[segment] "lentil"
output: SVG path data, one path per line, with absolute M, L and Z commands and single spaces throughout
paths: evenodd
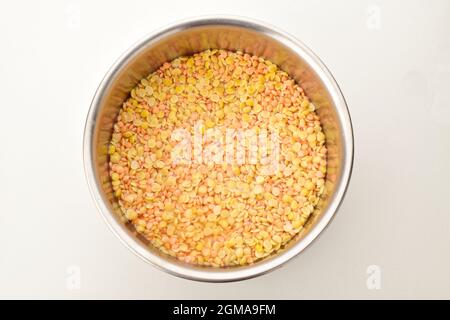
M 181 57 L 163 65 L 134 88 L 129 99 L 125 101 L 119 114 L 108 150 L 110 158 L 110 173 L 114 193 L 125 216 L 152 245 L 167 254 L 189 263 L 215 267 L 247 265 L 272 254 L 289 242 L 304 226 L 315 207 L 324 189 L 326 169 L 326 155 L 325 138 L 315 106 L 310 102 L 300 86 L 274 64 L 262 58 L 243 53 L 220 50 L 209 50 L 187 57 Z M 280 171 L 269 176 L 261 161 L 255 164 L 188 163 L 174 165 L 171 160 L 172 143 L 171 134 L 181 126 L 193 132 L 194 124 L 201 119 L 207 128 L 242 128 L 277 129 L 281 140 Z

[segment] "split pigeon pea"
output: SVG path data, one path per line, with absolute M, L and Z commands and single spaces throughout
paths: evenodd
M 319 117 L 300 85 L 274 64 L 262 58 L 243 53 L 220 50 L 208 50 L 189 56 L 181 57 L 164 64 L 135 87 L 119 113 L 109 147 L 110 163 L 110 175 L 115 195 L 125 219 L 133 224 L 136 230 L 154 247 L 187 263 L 216 267 L 235 266 L 251 264 L 278 251 L 294 237 L 305 230 L 304 226 L 314 210 L 324 190 L 327 152 L 324 135 Z M 201 123 L 201 143 L 207 140 L 205 134 L 210 129 L 216 129 L 226 137 L 226 130 L 254 130 L 258 132 L 276 132 L 280 144 L 277 170 L 271 172 L 261 153 L 257 151 L 257 161 L 239 163 L 195 161 L 196 151 L 190 154 L 190 162 L 174 163 L 173 154 L 180 140 L 174 139 L 174 131 L 181 129 L 195 136 L 195 125 Z M 268 143 L 267 153 L 275 150 L 274 143 Z

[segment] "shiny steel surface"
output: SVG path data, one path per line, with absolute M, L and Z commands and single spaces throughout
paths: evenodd
M 124 53 L 109 70 L 95 93 L 87 118 L 84 135 L 84 163 L 86 176 L 90 190 L 98 208 L 109 227 L 128 248 L 145 261 L 171 274 L 194 280 L 220 282 L 240 280 L 258 276 L 279 267 L 305 249 L 324 229 L 333 217 L 342 201 L 350 179 L 353 160 L 353 134 L 351 121 L 344 98 L 336 82 L 324 64 L 302 43 L 285 33 L 261 23 L 241 18 L 216 16 L 187 20 L 170 26 L 151 34 Z M 127 97 L 130 91 L 138 82 L 165 62 L 182 55 L 187 55 L 204 50 L 215 48 L 234 50 L 240 50 L 263 57 L 277 64 L 299 82 L 316 107 L 321 119 L 326 138 L 328 151 L 328 171 L 326 181 L 326 190 L 316 210 L 307 223 L 306 232 L 295 238 L 283 249 L 259 262 L 248 266 L 223 268 L 199 267 L 183 263 L 163 254 L 156 249 L 151 247 L 139 236 L 131 225 L 125 222 L 113 194 L 108 169 L 107 147 L 115 120 L 123 102 Z

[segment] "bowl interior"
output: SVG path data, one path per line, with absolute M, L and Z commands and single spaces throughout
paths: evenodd
M 300 43 L 280 33 L 259 25 L 248 22 L 215 19 L 198 21 L 174 26 L 146 39 L 123 56 L 108 73 L 96 94 L 88 118 L 86 131 L 88 162 L 87 173 L 95 199 L 109 225 L 122 241 L 142 258 L 155 265 L 177 275 L 199 280 L 223 281 L 247 278 L 270 270 L 294 256 L 310 243 L 326 225 L 333 215 L 343 195 L 348 178 L 349 148 L 348 142 L 351 129 L 346 108 L 338 87 L 326 69 L 314 55 Z M 250 266 L 217 269 L 187 265 L 161 253 L 147 244 L 135 231 L 133 227 L 125 222 L 113 192 L 108 172 L 109 157 L 107 151 L 116 118 L 124 100 L 129 96 L 129 92 L 137 83 L 164 63 L 180 56 L 193 54 L 208 49 L 238 50 L 265 58 L 277 64 L 300 84 L 316 107 L 321 120 L 326 139 L 328 164 L 325 191 L 318 206 L 308 221 L 305 230 L 280 251 L 272 256 Z

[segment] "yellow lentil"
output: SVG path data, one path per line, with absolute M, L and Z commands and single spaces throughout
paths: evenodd
M 215 267 L 247 265 L 272 254 L 288 243 L 306 224 L 323 192 L 327 169 L 325 138 L 315 106 L 308 99 L 300 86 L 274 64 L 261 58 L 242 53 L 219 50 L 208 50 L 188 57 L 180 57 L 164 65 L 139 83 L 131 92 L 131 97 L 123 104 L 107 152 L 110 158 L 110 174 L 114 193 L 124 215 L 153 246 L 185 262 Z M 181 127 L 193 128 L 197 120 L 203 120 L 202 135 L 208 129 L 233 128 L 277 129 L 281 140 L 280 171 L 270 174 L 261 163 L 227 164 L 210 164 L 198 163 L 173 165 L 171 158 L 173 132 Z

